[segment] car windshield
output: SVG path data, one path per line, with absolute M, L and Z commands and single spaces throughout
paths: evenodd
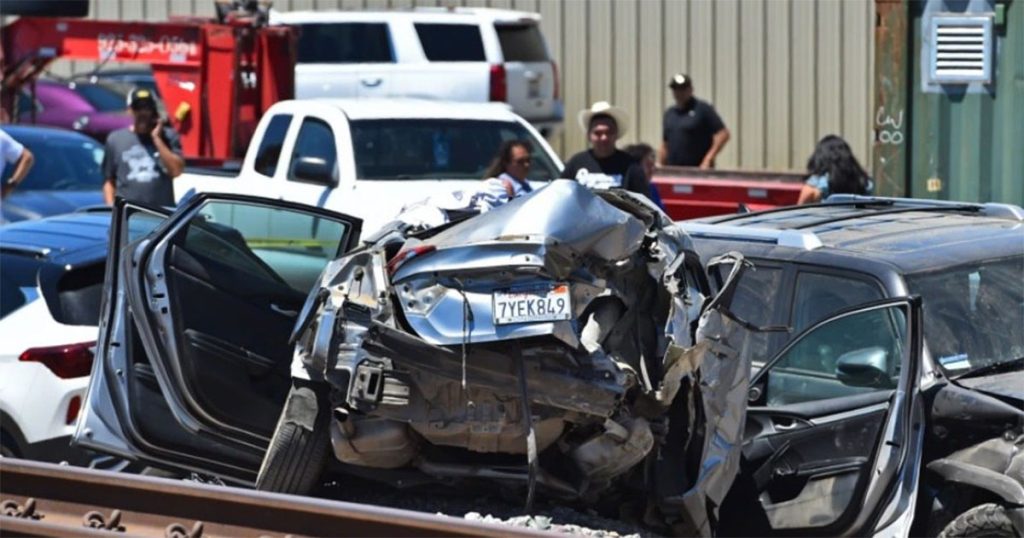
M 410 179 L 481 179 L 501 143 L 507 140 L 528 140 L 533 144 L 532 163 L 529 179 L 543 181 L 557 177 L 560 171 L 528 130 L 520 124 L 510 121 L 455 120 L 436 119 L 390 119 L 386 120 L 359 120 L 351 122 L 357 178 L 371 180 Z
M 75 83 L 74 90 L 93 106 L 97 111 L 104 112 L 123 112 L 126 108 L 126 95 L 118 92 L 111 88 L 99 84 L 85 83 Z
M 26 137 L 20 141 L 34 154 L 35 161 L 29 173 L 19 186 L 18 191 L 38 190 L 81 191 L 94 191 L 102 188 L 103 178 L 101 167 L 104 151 L 103 147 L 96 142 L 85 137 L 73 136 L 47 136 L 45 137 Z M 14 167 L 10 166 L 4 168 L 3 182 L 10 177 Z
M 932 355 L 947 374 L 953 376 L 1019 358 L 1024 356 L 1024 290 L 1024 255 L 1005 258 L 974 262 L 949 269 L 907 276 L 907 282 L 911 292 L 921 296 L 924 312 L 925 339 Z

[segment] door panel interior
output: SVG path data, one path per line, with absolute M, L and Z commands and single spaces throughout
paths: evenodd
M 267 437 L 271 434 L 289 385 L 291 350 L 287 343 L 295 320 L 284 312 L 296 312 L 306 297 L 286 285 L 242 271 L 196 252 L 189 252 L 185 246 L 171 246 L 168 267 L 168 284 L 175 326 L 181 345 L 179 363 L 190 393 L 197 397 L 196 405 L 222 423 Z

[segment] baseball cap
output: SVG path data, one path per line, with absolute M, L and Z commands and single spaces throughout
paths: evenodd
M 144 88 L 136 87 L 129 93 L 127 101 L 129 108 L 138 109 L 138 108 L 149 107 L 156 109 L 157 107 L 156 99 L 151 90 Z
M 671 77 L 668 86 L 671 88 L 684 88 L 692 86 L 692 80 L 690 76 L 682 73 L 677 73 Z

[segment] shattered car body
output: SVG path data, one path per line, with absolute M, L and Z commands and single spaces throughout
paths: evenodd
M 293 376 L 330 385 L 331 443 L 335 457 L 345 464 L 386 469 L 412 467 L 439 478 L 486 477 L 513 482 L 533 482 L 554 496 L 594 499 L 648 458 L 685 474 L 686 458 L 661 458 L 651 423 L 687 430 L 683 455 L 714 462 L 701 473 L 699 500 L 692 509 L 704 521 L 704 494 L 720 503 L 736 471 L 749 361 L 741 352 L 742 338 L 713 303 L 705 312 L 696 335 L 710 330 L 714 336 L 695 348 L 694 330 L 707 293 L 700 265 L 687 238 L 658 211 L 636 197 L 620 191 L 593 192 L 572 181 L 557 181 L 534 194 L 437 232 L 422 234 L 395 232 L 330 263 L 300 316 Z M 681 498 L 698 483 L 692 475 L 675 494 Z M 685 401 L 669 419 L 665 416 L 677 398 Z M 519 461 L 494 456 L 520 455 Z

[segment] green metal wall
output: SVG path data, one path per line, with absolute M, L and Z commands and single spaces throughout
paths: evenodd
M 1006 4 L 1006 23 L 996 29 L 997 49 L 994 94 L 971 94 L 953 95 L 923 92 L 920 67 L 922 32 L 920 3 L 911 2 L 910 32 L 912 51 L 910 56 L 909 115 L 909 135 L 906 142 L 909 153 L 909 196 L 979 202 L 995 201 L 1024 205 L 1024 0 L 1013 0 Z M 885 110 L 883 120 L 894 115 Z

